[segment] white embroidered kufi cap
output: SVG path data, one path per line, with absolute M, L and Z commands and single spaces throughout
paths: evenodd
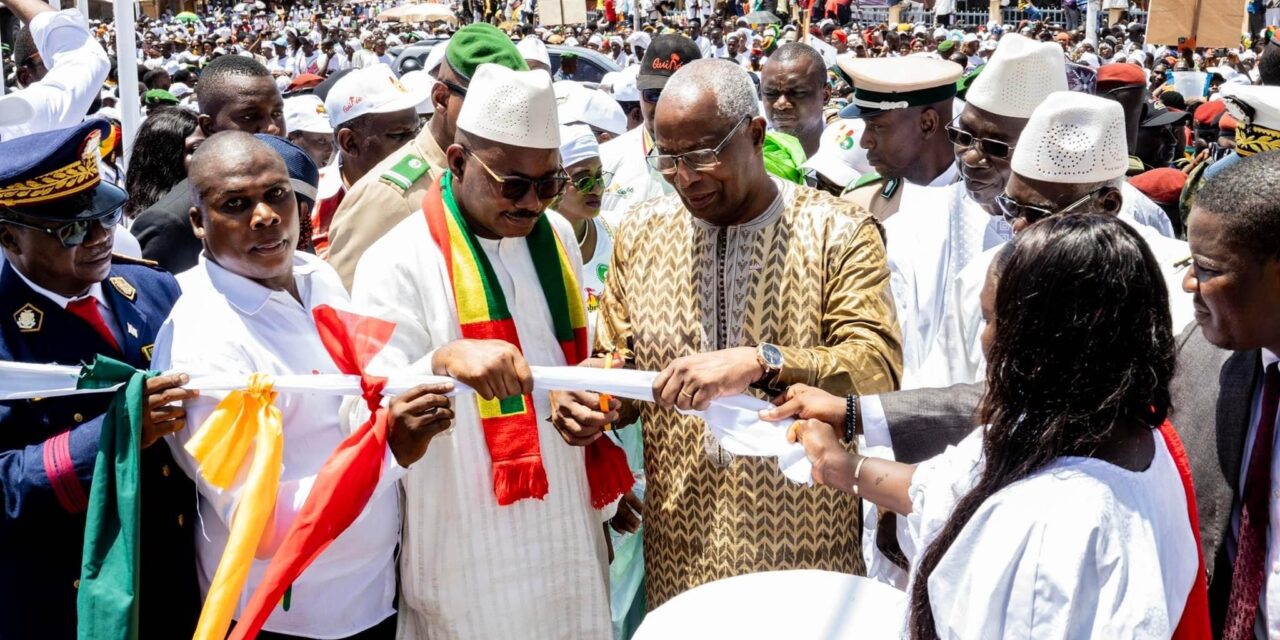
M 998 115 L 1019 118 L 1028 118 L 1050 93 L 1068 90 L 1064 58 L 1061 47 L 1053 42 L 1039 42 L 1017 34 L 1010 34 L 1001 39 L 989 61 L 971 85 L 966 95 L 966 102 L 985 111 Z
M 1097 183 L 1124 177 L 1128 167 L 1127 138 L 1123 110 L 1117 101 L 1077 92 L 1063 91 L 1051 94 L 1033 113 L 1015 148 L 1011 162 L 1012 171 L 1023 177 L 1042 181 L 1077 184 Z
M 486 63 L 479 66 L 469 85 L 467 98 L 464 102 L 457 123 L 458 129 L 491 141 L 518 147 L 544 149 L 558 149 L 560 145 L 556 101 L 550 75 L 540 71 L 515 71 L 497 64 Z

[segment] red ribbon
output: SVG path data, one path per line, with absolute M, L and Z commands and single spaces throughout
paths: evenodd
M 1212 637 L 1208 604 L 1206 572 L 1201 546 L 1197 504 L 1188 457 L 1178 435 L 1169 422 L 1165 421 L 1160 428 L 1160 432 L 1173 459 L 1184 487 L 1190 524 L 1195 540 L 1199 564 L 1195 580 L 1186 602 L 1182 615 L 1172 636 L 1172 640 L 1207 640 Z
M 254 638 L 292 583 L 363 511 L 380 479 L 387 446 L 387 411 L 380 405 L 387 378 L 367 374 L 364 369 L 392 336 L 396 324 L 379 319 L 341 311 L 323 304 L 312 311 L 323 344 L 342 374 L 361 376 L 362 395 L 373 415 L 339 445 L 320 470 L 307 499 L 230 635 L 233 640 Z

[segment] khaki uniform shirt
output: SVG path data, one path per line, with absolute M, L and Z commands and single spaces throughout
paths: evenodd
M 352 285 L 357 264 L 366 250 L 389 230 L 421 207 L 421 201 L 431 184 L 432 176 L 438 176 L 446 167 L 445 153 L 431 134 L 429 127 L 423 127 L 416 138 L 383 160 L 352 186 L 334 215 L 329 227 L 329 262 L 339 274 L 349 291 Z

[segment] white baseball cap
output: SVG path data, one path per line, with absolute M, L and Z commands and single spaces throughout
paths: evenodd
M 325 102 L 331 126 L 335 128 L 355 118 L 368 114 L 387 113 L 415 108 L 430 95 L 419 88 L 412 90 L 402 84 L 386 64 L 379 64 L 352 71 L 341 78 L 331 87 Z
M 434 113 L 434 106 L 431 99 L 432 88 L 439 82 L 425 70 L 413 70 L 401 76 L 400 81 L 408 90 L 415 92 L 420 91 L 426 94 L 426 99 L 415 107 L 418 114 L 429 114 Z
M 1051 93 L 1033 113 L 1014 150 L 1010 168 L 1021 177 L 1050 182 L 1084 184 L 1103 182 L 1124 177 L 1129 166 L 1124 111 L 1118 102 L 1097 96 L 1071 91 Z
M 609 86 L 613 99 L 620 102 L 637 102 L 641 99 L 637 84 L 638 66 L 630 66 L 620 72 L 608 72 L 602 79 L 601 86 Z
M 516 71 L 497 64 L 486 63 L 479 66 L 469 84 L 467 97 L 458 116 L 457 129 L 494 142 L 518 147 L 542 149 L 559 149 L 560 145 L 556 100 L 550 76 L 542 71 Z
M 301 132 L 331 134 L 335 131 L 330 123 L 330 119 L 324 103 L 316 96 L 310 94 L 286 98 L 284 102 L 284 112 L 287 132 Z
M 805 169 L 812 169 L 834 184 L 847 187 L 864 174 L 871 173 L 874 169 L 867 160 L 866 151 L 860 146 L 859 142 L 866 120 L 859 119 L 840 119 L 825 128 L 821 136 L 819 150 L 802 165 Z
M 581 123 L 618 135 L 627 132 L 627 117 L 618 102 L 603 91 L 584 87 L 569 92 L 559 101 L 558 116 L 561 124 Z
M 1039 42 L 1017 34 L 1008 34 L 1000 40 L 995 52 L 981 72 L 973 81 L 965 97 L 966 102 L 987 112 L 1002 116 L 1028 119 L 1038 106 L 1052 93 L 1067 90 L 1066 69 L 1061 47 L 1054 42 Z

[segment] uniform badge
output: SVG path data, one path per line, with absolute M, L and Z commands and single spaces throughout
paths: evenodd
M 149 362 L 152 360 L 154 349 L 154 344 L 150 344 L 141 348 L 141 352 L 147 362 Z
M 130 301 L 135 301 L 137 291 L 135 287 L 122 277 L 117 276 L 109 279 L 110 284 L 124 297 Z
M 16 324 L 20 332 L 37 332 L 41 330 L 43 319 L 43 312 L 28 302 L 20 308 L 13 316 Z
M 138 332 L 135 326 L 129 323 L 126 323 L 126 330 L 129 335 L 134 338 L 138 338 Z

